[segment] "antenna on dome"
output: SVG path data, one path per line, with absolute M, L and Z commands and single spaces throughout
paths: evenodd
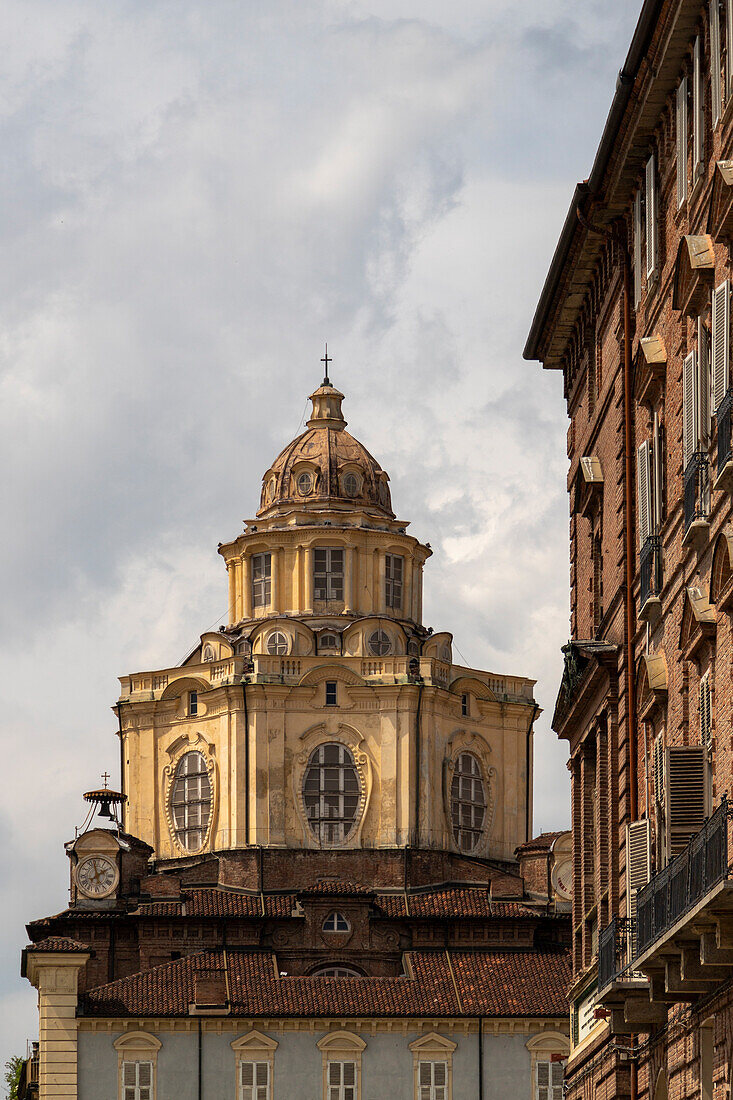
M 329 362 L 332 362 L 332 359 L 328 357 L 327 342 L 325 345 L 325 356 L 321 358 L 321 362 L 325 363 L 324 377 L 322 385 L 331 385 L 328 374 L 328 366 Z

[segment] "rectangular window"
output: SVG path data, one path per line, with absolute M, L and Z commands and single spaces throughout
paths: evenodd
M 357 1067 L 354 1061 L 329 1061 L 327 1065 L 327 1100 L 357 1100 Z
M 265 1061 L 243 1061 L 240 1065 L 240 1087 L 238 1100 L 270 1100 L 270 1064 Z
M 188 716 L 197 716 L 198 706 L 197 691 L 191 691 L 188 695 Z
M 677 89 L 676 104 L 676 146 L 677 164 L 676 168 L 677 180 L 677 196 L 678 208 L 684 204 L 687 198 L 688 184 L 687 162 L 688 134 L 687 106 L 688 102 L 688 84 L 687 77 L 683 76 Z
M 716 413 L 729 389 L 729 343 L 730 321 L 730 282 L 726 280 L 713 291 L 712 306 L 712 339 L 711 356 L 712 390 L 712 411 Z
M 693 51 L 693 188 L 704 172 L 704 94 L 702 64 L 702 45 L 699 35 L 695 40 Z
M 331 681 L 325 683 L 325 704 L 329 706 L 337 706 L 337 682 L 329 682 Z
M 638 447 L 637 456 L 637 515 L 639 534 L 639 547 L 642 548 L 652 532 L 652 512 L 651 485 L 652 481 L 651 450 L 650 442 L 646 440 Z
M 667 851 L 671 859 L 687 847 L 690 841 L 702 828 L 707 814 L 706 781 L 706 762 L 707 750 L 702 746 L 677 746 L 666 749 L 665 768 L 666 794 L 665 803 L 666 808 L 665 817 L 668 833 Z
M 469 716 L 469 694 L 462 694 L 461 699 L 462 716 Z
M 641 300 L 642 284 L 642 257 L 643 253 L 642 246 L 643 229 L 642 208 L 642 194 L 639 189 L 634 197 L 633 208 L 633 256 L 634 278 L 634 305 L 637 309 Z
M 563 1086 L 564 1067 L 562 1062 L 543 1061 L 536 1061 L 535 1086 L 535 1100 L 562 1100 L 563 1093 L 562 1084 Z
M 153 1063 L 148 1061 L 124 1061 L 122 1065 L 122 1100 L 153 1100 Z
M 700 734 L 701 743 L 706 749 L 710 749 L 712 738 L 712 704 L 710 670 L 708 669 L 700 679 L 699 690 Z
M 636 918 L 636 899 L 638 891 L 649 882 L 651 874 L 651 842 L 650 821 L 648 818 L 626 824 L 626 856 L 627 918 Z
M 342 601 L 344 594 L 344 549 L 320 548 L 314 550 L 314 599 L 325 601 Z
M 421 1061 L 418 1065 L 418 1100 L 447 1100 L 447 1061 Z
M 271 553 L 264 553 L 252 556 L 252 602 L 254 607 L 266 607 L 270 605 L 271 599 Z
M 710 0 L 709 7 L 711 87 L 711 102 L 712 124 L 713 130 L 718 126 L 722 113 L 721 62 L 720 22 L 719 11 L 719 0 Z
M 697 349 L 692 351 L 686 356 L 683 366 L 683 462 L 686 469 L 695 453 L 702 451 L 707 447 L 710 435 L 710 356 L 709 333 L 701 317 L 697 320 Z
M 387 607 L 397 610 L 402 608 L 402 597 L 404 562 L 403 557 L 389 554 L 385 554 L 385 599 Z
M 645 199 L 646 262 L 647 287 L 656 279 L 658 272 L 658 235 L 657 212 L 657 191 L 656 158 L 653 152 L 646 162 L 645 177 L 646 188 Z

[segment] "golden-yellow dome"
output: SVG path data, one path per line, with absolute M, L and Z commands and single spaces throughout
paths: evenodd
M 341 406 L 344 396 L 325 378 L 323 384 L 309 397 L 313 404 L 312 416 L 307 423 L 307 430 L 287 446 L 264 475 L 258 518 L 266 517 L 287 506 L 319 511 L 332 507 L 338 511 L 368 508 L 393 519 L 388 476 L 362 444 L 346 431 Z

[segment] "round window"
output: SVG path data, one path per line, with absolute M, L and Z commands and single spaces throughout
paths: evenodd
M 303 798 L 309 825 L 319 843 L 338 844 L 347 839 L 355 826 L 360 800 L 360 782 L 353 756 L 347 747 L 338 743 L 327 743 L 317 747 L 310 756 L 303 780 Z
M 479 762 L 471 753 L 465 752 L 458 755 L 451 785 L 451 813 L 453 836 L 460 851 L 469 852 L 476 848 L 482 837 L 486 815 L 487 802 L 486 791 Z
M 359 490 L 359 481 L 357 477 L 354 473 L 348 472 L 350 473 L 345 474 L 343 480 L 343 489 L 346 496 L 355 497 Z
M 306 496 L 311 495 L 313 483 L 312 475 L 308 472 L 302 472 L 297 479 L 297 487 L 298 491 L 301 496 Z
M 211 785 L 205 758 L 201 752 L 194 751 L 183 754 L 177 765 L 171 795 L 171 806 L 176 838 L 186 851 L 197 851 L 202 847 L 208 827 L 212 800 Z
M 267 640 L 267 650 L 270 655 L 283 655 L 288 653 L 289 647 L 287 636 L 281 631 L 273 631 L 269 636 Z
M 391 640 L 385 631 L 378 629 L 371 634 L 368 639 L 368 644 L 371 654 L 377 656 L 383 656 L 389 654 L 392 648 Z

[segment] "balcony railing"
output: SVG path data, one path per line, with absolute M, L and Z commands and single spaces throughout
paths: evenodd
M 701 452 L 696 452 L 689 461 L 684 473 L 684 527 L 686 533 L 693 523 L 700 520 L 707 521 L 709 514 L 709 466 L 707 453 Z
M 613 981 L 620 979 L 624 981 L 645 983 L 647 979 L 644 975 L 631 969 L 635 953 L 636 921 L 628 919 L 615 918 L 599 933 L 598 966 L 598 988 L 600 992 Z
M 731 387 L 726 394 L 716 412 L 717 434 L 717 476 L 721 474 L 732 457 L 731 432 L 733 405 L 733 387 Z
M 636 958 L 641 956 L 688 912 L 704 899 L 705 895 L 728 876 L 727 820 L 729 815 L 728 801 L 724 795 L 719 807 L 685 849 L 673 861 L 654 876 L 637 894 L 636 945 L 634 953 Z
M 662 568 L 661 537 L 653 534 L 646 539 L 640 553 L 640 602 L 642 608 L 651 597 L 659 597 L 662 585 Z

